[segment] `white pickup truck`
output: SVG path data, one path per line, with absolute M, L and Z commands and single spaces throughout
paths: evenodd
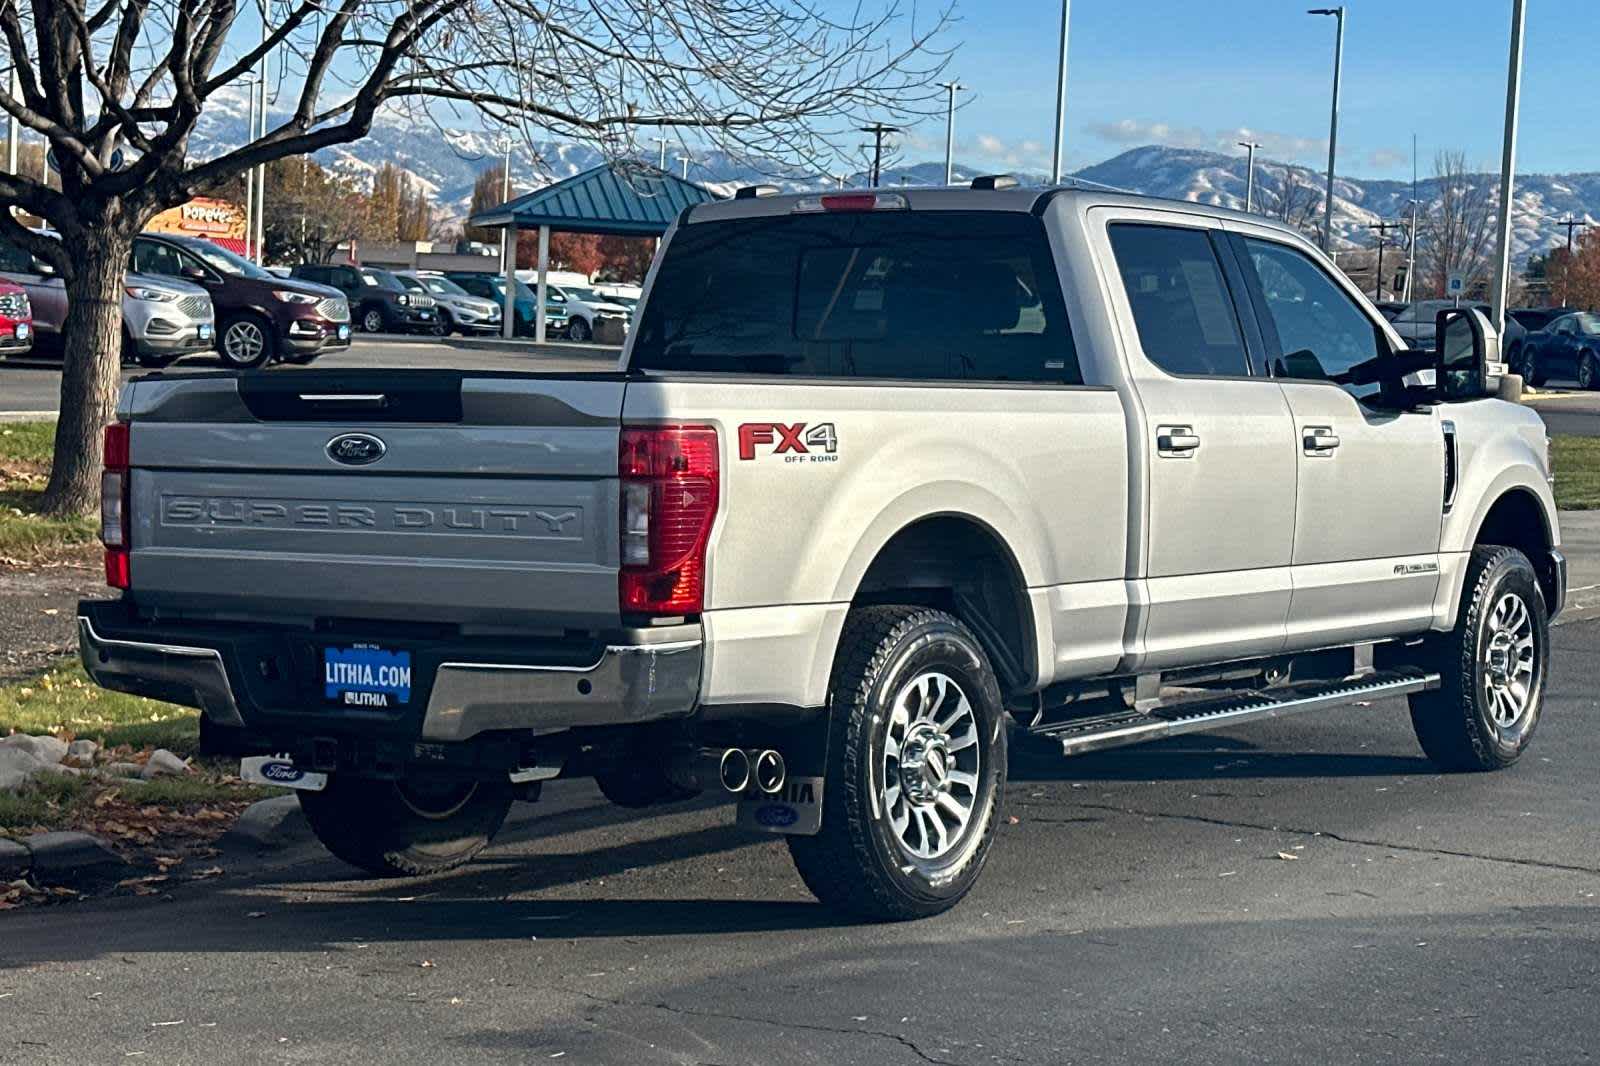
M 737 793 L 740 824 L 785 833 L 803 880 L 822 901 L 877 919 L 927 916 L 960 900 L 977 878 L 1002 817 L 1009 733 L 1044 739 L 1071 754 L 1360 700 L 1407 695 L 1421 748 L 1444 770 L 1493 770 L 1517 759 L 1536 729 L 1565 577 L 1543 424 L 1530 410 L 1497 398 L 1497 337 L 1476 310 L 1441 315 L 1439 354 L 1410 352 L 1361 294 L 1297 233 L 1259 218 L 1197 205 L 980 178 L 972 187 L 779 196 L 760 188 L 685 212 L 667 237 L 618 368 L 595 374 L 349 371 L 149 375 L 128 385 L 108 436 L 104 536 L 114 600 L 81 605 L 82 660 L 100 685 L 201 707 L 207 749 L 243 756 L 246 777 L 297 787 L 311 825 L 335 854 L 378 874 L 428 873 L 468 861 L 546 778 L 591 775 L 608 798 L 628 806 Z

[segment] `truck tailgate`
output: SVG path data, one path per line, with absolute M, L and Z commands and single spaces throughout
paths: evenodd
M 625 385 L 618 374 L 502 375 L 447 371 L 301 371 L 241 376 L 161 376 L 132 383 L 122 403 L 131 420 L 131 593 L 139 605 L 197 615 L 307 623 L 329 619 L 371 619 L 505 629 L 594 629 L 618 622 L 618 429 Z

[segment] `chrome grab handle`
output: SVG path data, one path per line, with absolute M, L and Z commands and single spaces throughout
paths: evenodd
M 1340 446 L 1340 438 L 1333 432 L 1332 427 L 1315 426 L 1305 428 L 1303 432 L 1303 446 L 1307 455 L 1327 455 Z
M 1182 425 L 1157 426 L 1157 435 L 1156 439 L 1158 454 L 1167 457 L 1190 457 L 1201 445 L 1201 438 L 1194 433 L 1192 426 Z

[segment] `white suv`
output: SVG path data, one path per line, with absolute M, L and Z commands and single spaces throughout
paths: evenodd
M 568 313 L 568 336 L 572 341 L 585 342 L 593 339 L 602 323 L 617 322 L 624 334 L 631 324 L 632 312 L 630 308 L 590 288 L 552 284 L 548 287 L 552 301 L 565 303 Z

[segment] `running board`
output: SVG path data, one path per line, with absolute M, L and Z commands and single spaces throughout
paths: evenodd
M 1364 700 L 1385 699 L 1440 687 L 1440 674 L 1406 667 L 1334 682 L 1305 683 L 1265 692 L 1231 693 L 1224 697 L 1172 703 L 1145 712 L 1133 711 L 1058 724 L 1038 734 L 1061 740 L 1064 755 L 1074 755 L 1337 706 Z

